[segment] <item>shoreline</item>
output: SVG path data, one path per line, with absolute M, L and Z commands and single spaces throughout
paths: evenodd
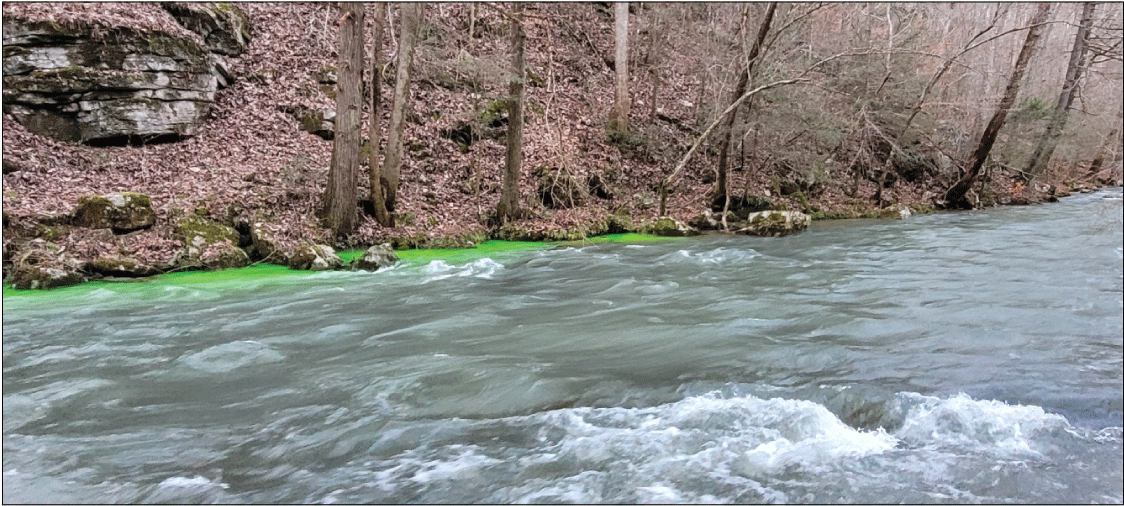
M 108 286 L 133 286 L 138 288 L 124 290 L 137 292 L 173 286 L 211 285 L 211 289 L 220 289 L 244 287 L 249 283 L 264 283 L 268 281 L 312 276 L 327 272 L 350 272 L 346 271 L 314 271 L 293 269 L 288 266 L 259 262 L 246 267 L 215 270 L 196 270 L 161 273 L 153 276 L 133 278 L 98 279 L 72 285 L 48 289 L 21 289 L 12 287 L 10 283 L 3 283 L 3 299 L 32 297 L 39 300 L 86 294 Z M 579 247 L 612 243 L 626 244 L 682 240 L 684 237 L 667 237 L 634 233 L 600 235 L 580 241 L 558 241 L 546 242 L 488 240 L 472 248 L 412 249 L 395 251 L 400 260 L 392 268 L 429 264 L 434 261 L 443 261 L 452 265 L 466 264 L 492 255 L 544 250 L 562 247 Z M 346 250 L 337 252 L 341 259 L 348 262 L 362 255 L 365 250 Z

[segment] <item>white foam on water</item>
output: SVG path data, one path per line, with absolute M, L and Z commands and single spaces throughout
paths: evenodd
M 470 276 L 489 279 L 498 271 L 504 269 L 503 265 L 489 258 L 482 258 L 461 266 L 452 266 L 443 261 L 439 260 L 432 261 L 423 268 L 423 273 L 428 276 L 420 282 L 423 284 L 452 277 L 465 277 Z
M 181 477 L 172 477 L 164 480 L 157 486 L 160 488 L 206 488 L 217 487 L 225 489 L 229 487 L 227 484 L 210 480 L 202 476 L 197 475 L 191 478 Z
M 217 373 L 228 372 L 246 366 L 278 362 L 284 359 L 283 355 L 267 345 L 257 341 L 247 340 L 241 340 L 210 347 L 196 353 L 180 357 L 177 361 L 190 368 L 210 373 Z
M 536 443 L 512 453 L 493 454 L 497 448 L 468 446 L 448 440 L 448 445 L 408 450 L 390 459 L 378 474 L 377 487 L 392 494 L 407 481 L 457 487 L 491 476 L 502 476 L 508 483 L 491 483 L 497 488 L 491 500 L 516 503 L 563 502 L 614 502 L 665 503 L 744 501 L 786 501 L 787 495 L 758 483 L 759 479 L 797 468 L 810 472 L 837 467 L 841 464 L 892 449 L 897 440 L 883 431 L 864 432 L 849 427 L 822 406 L 809 401 L 758 398 L 751 396 L 723 397 L 718 391 L 668 404 L 644 408 L 568 408 L 497 420 L 505 426 L 527 427 Z M 736 497 L 723 497 L 714 493 L 716 482 L 721 487 L 743 491 Z
M 995 400 L 975 400 L 963 393 L 944 399 L 913 393 L 901 393 L 898 399 L 906 413 L 901 427 L 894 434 L 909 444 L 921 446 L 951 447 L 960 450 L 993 454 L 1004 457 L 1035 456 L 1039 455 L 1035 438 L 1057 432 L 1073 433 L 1073 429 L 1064 417 L 1046 412 L 1039 406 L 1011 405 Z
M 475 474 L 480 468 L 502 462 L 500 460 L 476 453 L 477 447 L 471 445 L 457 448 L 460 445 L 455 445 L 450 449 L 459 450 L 450 460 L 438 462 L 425 462 L 420 464 L 420 469 L 416 470 L 409 479 L 414 482 L 423 483 L 462 477 L 467 474 Z

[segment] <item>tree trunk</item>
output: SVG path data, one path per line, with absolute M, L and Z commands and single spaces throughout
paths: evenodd
M 1046 170 L 1057 146 L 1072 106 L 1078 81 L 1085 65 L 1085 56 L 1087 48 L 1087 38 L 1092 21 L 1095 4 L 1091 2 L 1084 2 L 1082 18 L 1076 35 L 1067 69 L 1066 77 L 1056 105 L 1046 129 L 1032 156 L 1026 171 L 1028 182 L 1042 175 Z
M 983 133 L 976 148 L 971 157 L 969 167 L 960 180 L 946 192 L 944 207 L 959 209 L 970 209 L 975 206 L 967 197 L 967 193 L 974 183 L 993 146 L 999 131 L 1005 122 L 1009 109 L 1013 106 L 1030 59 L 1033 54 L 1051 6 L 1049 3 L 1041 3 L 1029 25 L 1029 29 L 1001 101 Z
M 760 26 L 755 40 L 747 57 L 747 61 L 739 77 L 731 102 L 736 101 L 744 94 L 766 36 L 768 32 L 777 6 L 777 2 L 771 2 L 768 7 L 764 18 Z M 727 195 L 728 153 L 738 109 L 734 108 L 727 116 L 723 128 L 723 135 L 718 148 L 719 154 L 718 171 L 717 175 L 714 202 L 725 201 Z
M 629 36 L 628 31 L 629 17 L 627 1 L 614 4 L 615 68 L 616 77 L 614 106 L 610 113 L 609 124 L 609 130 L 618 134 L 627 134 L 629 127 L 630 97 L 629 92 L 628 61 L 628 50 Z
M 336 237 L 354 233 L 358 225 L 356 193 L 359 173 L 359 159 L 361 139 L 360 123 L 362 104 L 362 86 L 364 7 L 362 3 L 344 3 L 339 4 L 342 15 L 339 19 L 339 59 L 337 85 L 336 118 L 336 130 L 328 182 L 323 203 L 328 225 Z
M 393 227 L 394 223 L 386 205 L 386 196 L 389 181 L 382 176 L 380 159 L 381 149 L 381 137 L 379 123 L 381 112 L 382 54 L 382 44 L 384 31 L 386 4 L 379 2 L 375 3 L 371 76 L 371 99 L 369 133 L 370 144 L 369 155 L 369 198 L 373 206 L 376 221 L 385 227 Z
M 519 218 L 520 213 L 519 204 L 519 184 L 522 156 L 523 102 L 524 98 L 525 78 L 523 11 L 524 3 L 513 3 L 512 8 L 511 33 L 512 45 L 512 73 L 509 84 L 507 140 L 507 148 L 503 186 L 500 200 L 497 207 L 497 217 L 502 222 Z
M 409 92 L 411 65 L 423 7 L 423 3 L 402 3 L 401 8 L 401 29 L 396 68 L 396 75 L 394 95 L 389 127 L 387 149 L 382 177 L 385 181 L 385 204 L 388 211 L 394 212 L 396 204 L 396 193 L 398 188 L 403 157 L 403 138 L 405 122 L 405 108 Z M 393 217 L 390 224 L 393 226 Z

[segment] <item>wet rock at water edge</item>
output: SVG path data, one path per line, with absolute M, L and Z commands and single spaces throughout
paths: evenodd
M 811 219 L 809 215 L 796 211 L 788 211 L 773 210 L 751 213 L 748 217 L 743 228 L 737 229 L 736 233 L 755 236 L 776 237 L 789 235 L 801 232 L 809 226 Z
M 22 265 L 15 268 L 11 276 L 11 283 L 14 288 L 21 289 L 48 289 L 80 284 L 86 281 L 86 277 L 74 270 L 57 267 L 34 265 Z
M 389 243 L 370 247 L 362 256 L 351 262 L 350 267 L 354 269 L 373 271 L 383 268 L 389 267 L 398 261 L 398 257 L 391 247 Z
M 183 242 L 185 256 L 184 265 L 202 267 L 209 269 L 225 269 L 243 267 L 250 264 L 250 260 L 246 252 L 237 246 L 240 240 L 240 233 L 233 228 L 199 216 L 189 216 L 176 224 L 174 231 L 176 238 Z
M 673 218 L 667 217 L 662 217 L 648 225 L 644 228 L 644 232 L 654 235 L 670 237 L 680 237 L 698 235 L 699 231 Z
M 122 192 L 99 196 L 91 195 L 80 197 L 76 208 L 73 214 L 73 225 L 95 229 L 104 228 L 110 228 L 116 235 L 153 227 L 156 218 L 149 196 L 140 193 Z
M 340 269 L 344 264 L 332 247 L 325 245 L 321 245 L 305 244 L 297 248 L 289 260 L 289 268 L 297 270 L 305 270 L 320 271 Z
M 104 257 L 99 257 L 86 263 L 84 270 L 95 275 L 114 277 L 134 278 L 152 276 L 160 273 L 160 271 L 154 267 L 143 263 L 131 257 L 113 256 L 108 256 Z
M 60 254 L 54 245 L 41 239 L 34 239 L 26 243 L 21 250 L 18 258 L 13 260 L 13 267 L 8 280 L 15 289 L 47 289 L 73 285 L 83 283 L 88 279 L 79 272 L 79 262 L 65 254 Z

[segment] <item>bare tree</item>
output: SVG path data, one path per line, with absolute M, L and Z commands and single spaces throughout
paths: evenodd
M 756 37 L 743 65 L 739 65 L 741 71 L 733 94 L 731 98 L 731 103 L 736 102 L 745 92 L 767 35 L 777 6 L 777 2 L 771 2 L 768 7 L 760 26 Z M 728 154 L 737 113 L 737 106 L 726 116 L 723 128 L 723 135 L 718 148 L 719 157 L 714 202 L 727 201 Z
M 336 237 L 354 233 L 358 226 L 357 205 L 356 197 L 359 169 L 359 158 L 361 138 L 360 123 L 362 104 L 362 82 L 364 7 L 362 3 L 341 2 L 340 9 L 343 14 L 339 19 L 339 60 L 336 108 L 337 114 L 335 135 L 328 184 L 323 197 L 323 207 L 328 225 Z
M 1079 79 L 1086 63 L 1087 39 L 1090 27 L 1092 23 L 1095 6 L 1094 2 L 1085 2 L 1083 6 L 1082 18 L 1074 40 L 1066 75 L 1061 92 L 1046 129 L 1036 148 L 1027 167 L 1025 177 L 1030 181 L 1044 173 L 1055 150 L 1068 118 L 1069 112 L 1072 107 Z
M 784 85 L 807 82 L 806 78 L 797 78 L 773 82 L 756 88 L 745 93 L 729 106 L 714 120 L 705 129 L 692 144 L 687 153 L 683 156 L 669 175 L 661 181 L 660 188 L 661 197 L 659 215 L 666 216 L 666 202 L 669 188 L 701 145 L 710 135 L 721 122 L 723 118 L 751 97 L 762 91 Z
M 395 209 L 397 188 L 400 180 L 400 174 L 403 157 L 403 138 L 405 122 L 405 108 L 408 97 L 411 68 L 424 3 L 402 3 L 401 8 L 401 29 L 396 68 L 395 88 L 390 120 L 386 156 L 381 178 L 385 179 L 385 208 L 392 213 Z M 394 226 L 392 214 L 388 225 Z
M 629 15 L 627 2 L 619 2 L 614 4 L 615 70 L 616 77 L 615 86 L 615 99 L 614 106 L 610 113 L 609 124 L 609 131 L 621 134 L 627 133 L 629 129 L 630 96 L 629 91 L 628 58 L 629 32 L 628 34 Z
M 512 73 L 509 83 L 507 143 L 504 178 L 501 197 L 497 206 L 497 218 L 502 222 L 518 218 L 520 213 L 519 204 L 519 182 L 521 169 L 522 155 L 523 106 L 525 82 L 525 71 L 523 13 L 524 3 L 514 3 L 512 7 L 510 19 L 511 25 L 512 57 Z
M 386 197 L 389 186 L 389 180 L 382 175 L 380 153 L 381 138 L 379 124 L 381 112 L 382 54 L 382 44 L 385 27 L 386 4 L 382 2 L 375 2 L 371 75 L 371 97 L 369 133 L 370 144 L 369 153 L 369 198 L 373 206 L 376 221 L 383 226 L 392 227 L 394 223 L 386 205 Z
M 999 132 L 1006 120 L 1009 109 L 1013 106 L 1030 59 L 1034 52 L 1050 9 L 1051 3 L 1041 3 L 1029 24 L 1029 28 L 1003 96 L 996 110 L 984 131 L 970 160 L 969 166 L 958 181 L 944 195 L 944 208 L 972 209 L 975 205 L 967 197 L 967 193 L 975 182 L 994 144 Z

